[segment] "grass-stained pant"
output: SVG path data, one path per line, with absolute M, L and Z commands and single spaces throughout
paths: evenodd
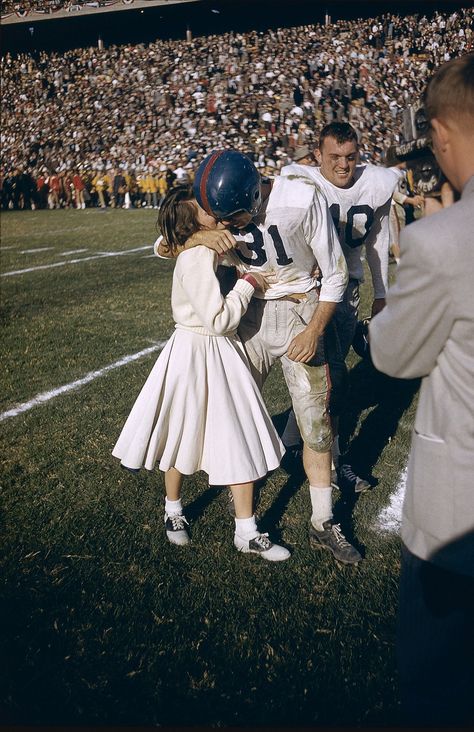
M 298 425 L 303 441 L 316 452 L 327 452 L 332 446 L 332 433 L 329 415 L 329 402 L 331 391 L 331 381 L 328 363 L 330 351 L 337 348 L 337 337 L 330 323 L 325 333 L 319 340 L 316 353 L 310 363 L 302 363 L 293 361 L 287 357 L 286 353 L 291 340 L 304 329 L 311 319 L 318 302 L 318 294 L 314 290 L 307 293 L 301 302 L 294 302 L 288 299 L 272 300 L 262 300 L 253 298 L 247 311 L 241 321 L 238 332 L 242 340 L 250 362 L 252 373 L 261 390 L 273 364 L 280 359 Z

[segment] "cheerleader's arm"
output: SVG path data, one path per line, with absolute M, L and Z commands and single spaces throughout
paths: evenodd
M 255 289 L 251 276 L 245 275 L 250 281 L 242 278 L 238 280 L 233 288 L 226 297 L 222 296 L 215 272 L 217 267 L 218 259 L 216 252 L 203 246 L 199 246 L 181 253 L 177 261 L 177 275 L 184 291 L 194 311 L 204 327 L 215 335 L 223 335 L 235 331 L 243 314 L 247 309 Z

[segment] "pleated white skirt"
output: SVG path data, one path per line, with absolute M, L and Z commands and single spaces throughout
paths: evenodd
M 158 358 L 133 407 L 112 453 L 126 468 L 137 469 L 144 467 L 150 471 L 158 461 L 160 470 L 165 471 L 172 467 L 188 476 L 202 469 L 209 475 L 209 485 L 237 484 L 257 480 L 278 466 L 284 453 L 284 448 L 275 430 L 260 393 L 251 375 L 243 346 L 237 338 L 209 336 L 177 328 Z

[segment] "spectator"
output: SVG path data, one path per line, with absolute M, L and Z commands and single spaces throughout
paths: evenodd
M 115 203 L 115 207 L 120 208 L 124 205 L 125 197 L 126 190 L 127 190 L 125 177 L 124 176 L 119 168 L 116 168 L 113 179 L 113 194 Z
M 85 185 L 80 173 L 79 172 L 75 172 L 72 178 L 74 189 L 74 197 L 75 205 L 77 209 L 85 209 L 85 198 L 84 194 L 85 190 Z

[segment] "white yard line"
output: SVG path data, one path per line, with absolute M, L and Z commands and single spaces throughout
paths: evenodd
M 40 247 L 38 248 L 34 248 L 26 250 L 22 250 L 21 249 L 20 254 L 32 254 L 47 251 L 53 250 L 55 247 Z
M 90 372 L 80 379 L 47 392 L 40 393 L 32 399 L 16 406 L 0 414 L 0 422 L 12 417 L 16 416 L 31 409 L 36 406 L 47 402 L 60 395 L 77 389 L 89 383 L 115 369 L 119 368 L 154 352 L 162 349 L 167 341 L 159 341 L 153 345 L 139 352 L 125 356 L 115 362 L 96 371 Z
M 71 264 L 80 263 L 97 259 L 126 255 L 137 252 L 146 250 L 151 248 L 151 245 L 146 245 L 144 246 L 123 251 L 107 252 L 103 252 L 93 256 L 57 262 L 50 264 L 27 268 L 19 270 L 6 272 L 0 275 L 3 277 L 19 275 L 30 272 L 65 266 Z
M 390 532 L 399 532 L 401 526 L 403 501 L 405 494 L 407 475 L 407 468 L 405 467 L 402 472 L 396 489 L 390 498 L 390 503 L 380 513 L 377 520 L 377 528 L 383 531 Z
M 82 253 L 89 251 L 88 249 L 77 249 L 75 250 L 71 250 L 63 252 L 60 253 L 60 256 L 69 256 L 73 254 L 77 254 Z

